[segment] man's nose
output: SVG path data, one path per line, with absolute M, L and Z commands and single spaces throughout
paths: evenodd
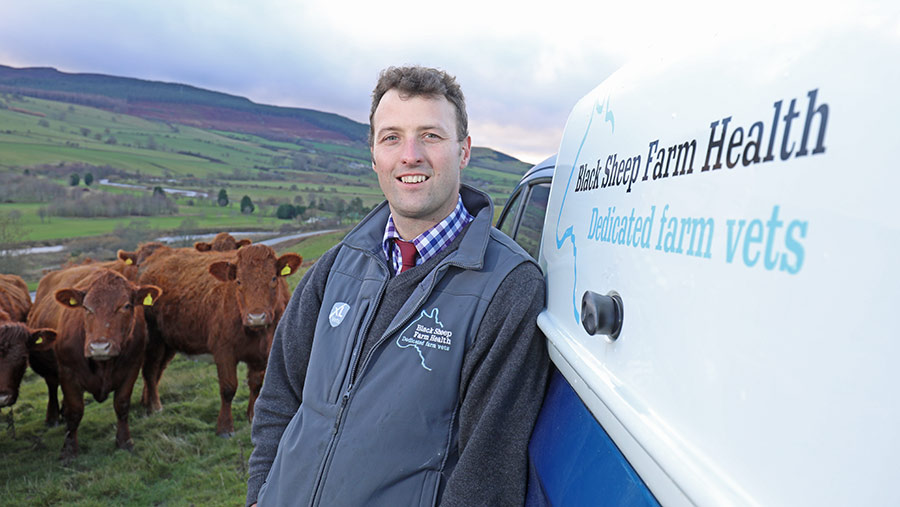
M 402 163 L 409 165 L 416 165 L 422 162 L 422 148 L 418 139 L 414 138 L 404 141 Z

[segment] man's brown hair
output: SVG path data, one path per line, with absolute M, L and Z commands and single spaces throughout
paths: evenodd
M 369 146 L 373 145 L 374 130 L 373 121 L 375 112 L 384 94 L 395 88 L 403 98 L 425 96 L 434 98 L 443 96 L 456 108 L 457 141 L 463 141 L 468 135 L 468 123 L 464 96 L 459 85 L 454 77 L 441 70 L 419 66 L 412 66 L 396 67 L 392 66 L 381 71 L 377 84 L 372 93 L 372 102 L 370 114 Z

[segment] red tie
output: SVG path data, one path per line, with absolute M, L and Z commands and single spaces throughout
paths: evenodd
M 395 245 L 400 249 L 402 266 L 401 265 L 400 274 L 406 270 L 415 266 L 415 261 L 417 253 L 415 245 L 411 242 L 400 240 L 399 238 L 395 238 Z

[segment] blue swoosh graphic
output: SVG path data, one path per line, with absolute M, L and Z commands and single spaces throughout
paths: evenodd
M 615 120 L 612 112 L 609 108 L 609 97 L 607 96 L 605 104 L 601 104 L 598 97 L 596 104 L 591 110 L 589 121 L 575 156 L 559 211 L 556 229 L 556 246 L 558 250 L 561 250 L 567 238 L 571 242 L 573 251 L 573 286 L 572 291 L 574 316 L 576 323 L 580 323 L 580 317 L 579 306 L 577 302 L 576 286 L 577 282 L 577 249 L 575 241 L 575 235 L 573 231 L 574 225 L 570 225 L 564 232 L 561 238 L 559 234 L 562 211 L 571 186 L 571 182 L 591 127 L 594 117 L 594 110 L 598 116 L 605 111 L 604 121 L 611 124 L 612 133 L 614 133 Z

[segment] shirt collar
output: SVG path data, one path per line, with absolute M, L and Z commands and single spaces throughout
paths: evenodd
M 417 250 L 416 266 L 420 265 L 441 251 L 455 239 L 466 225 L 470 223 L 474 218 L 468 211 L 463 204 L 461 196 L 458 196 L 457 204 L 453 211 L 444 219 L 412 240 Z M 402 239 L 397 231 L 391 214 L 388 218 L 383 239 L 383 251 L 385 256 L 394 268 L 394 273 L 398 273 L 402 264 L 399 249 L 394 247 L 394 238 Z

